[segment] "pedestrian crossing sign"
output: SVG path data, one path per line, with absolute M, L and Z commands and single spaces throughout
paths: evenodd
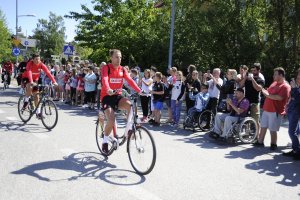
M 74 47 L 70 45 L 65 45 L 63 51 L 65 56 L 66 55 L 73 55 L 74 51 Z

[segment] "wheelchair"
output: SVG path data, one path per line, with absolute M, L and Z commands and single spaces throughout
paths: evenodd
M 231 127 L 228 131 L 226 140 L 228 143 L 235 144 L 239 139 L 242 143 L 246 144 L 250 144 L 255 142 L 257 138 L 258 132 L 258 126 L 254 118 L 253 118 L 248 115 L 247 117 L 239 117 L 238 121 L 233 123 Z
M 188 128 L 192 128 L 193 132 L 197 131 L 196 130 L 196 127 L 199 127 L 201 131 L 209 131 L 213 129 L 214 123 L 214 115 L 212 111 L 210 110 L 204 109 L 204 110 L 200 112 L 196 112 L 193 116 L 189 115 L 187 115 L 184 121 L 183 126 L 184 129 Z

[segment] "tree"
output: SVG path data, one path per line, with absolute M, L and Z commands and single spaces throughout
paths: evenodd
M 116 0 L 112 1 L 106 0 L 95 0 L 93 11 L 82 5 L 83 13 L 71 12 L 67 17 L 80 21 L 80 23 L 77 28 L 77 35 L 74 40 L 80 41 L 80 45 L 94 49 L 90 57 L 95 61 L 99 62 L 108 60 L 108 50 L 112 48 L 117 48 L 121 50 L 123 55 L 123 64 L 135 65 L 137 63 L 142 66 L 159 65 L 166 67 L 167 62 L 169 19 L 170 12 L 166 12 L 162 9 L 154 9 L 152 3 L 147 0 L 126 0 L 128 1 Z
M 11 59 L 13 58 L 12 55 L 11 51 L 12 51 L 11 35 L 7 27 L 6 20 L 4 15 L 2 11 L 0 9 L 0 61 L 3 61 L 7 59 Z
M 65 31 L 66 29 L 64 25 L 64 21 L 62 16 L 58 16 L 51 12 L 50 11 L 49 20 L 49 21 L 45 19 L 39 19 L 38 21 L 37 28 L 33 31 L 34 33 L 33 38 L 37 39 L 39 41 L 37 46 L 40 50 L 40 55 L 46 59 L 52 58 L 51 57 L 51 55 L 57 55 L 62 53 L 63 47 L 65 43 Z

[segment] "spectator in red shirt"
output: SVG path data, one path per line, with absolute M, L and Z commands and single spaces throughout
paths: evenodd
M 283 68 L 279 67 L 274 69 L 274 73 L 273 77 L 274 81 L 267 90 L 262 89 L 262 94 L 266 97 L 264 102 L 263 111 L 261 119 L 261 127 L 260 132 L 258 136 L 258 140 L 255 146 L 264 146 L 264 140 L 267 129 L 269 129 L 271 134 L 271 145 L 270 150 L 277 150 L 277 131 L 279 131 L 282 119 L 282 117 L 285 113 L 285 107 L 288 101 L 290 94 L 291 88 L 289 84 L 285 80 L 285 72 Z
M 6 60 L 8 61 L 3 64 L 2 73 L 2 84 L 4 81 L 4 73 L 7 73 L 8 75 L 8 80 L 7 78 L 8 85 L 10 85 L 12 72 L 13 72 L 13 66 L 14 66 L 12 62 L 10 60 Z

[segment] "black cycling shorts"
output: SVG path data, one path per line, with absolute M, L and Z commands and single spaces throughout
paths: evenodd
M 102 102 L 102 109 L 105 110 L 110 107 L 111 108 L 115 110 L 115 112 L 118 108 L 119 101 L 124 97 L 121 95 L 114 95 L 110 96 L 108 95 L 103 98 L 101 104 Z

